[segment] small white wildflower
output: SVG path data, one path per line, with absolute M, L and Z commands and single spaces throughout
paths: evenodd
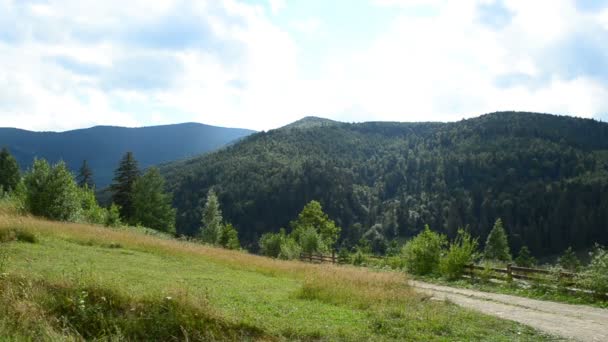
M 170 296 L 165 297 L 166 300 L 172 300 L 172 297 Z

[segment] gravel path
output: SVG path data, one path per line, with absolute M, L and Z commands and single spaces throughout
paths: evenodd
M 472 290 L 455 288 L 416 281 L 411 281 L 411 285 L 423 292 L 430 294 L 435 298 L 446 299 L 456 304 L 498 317 L 515 321 L 532 327 L 550 334 L 578 341 L 608 342 L 608 310 L 580 305 L 565 304 L 531 299 L 509 295 L 489 293 Z

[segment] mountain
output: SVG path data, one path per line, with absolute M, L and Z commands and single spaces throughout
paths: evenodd
M 86 158 L 94 174 L 94 179 L 98 189 L 111 184 L 114 170 L 123 154 L 128 151 L 132 151 L 139 163 L 141 168 L 196 155 L 217 149 L 254 132 L 250 130 L 218 127 L 194 123 L 133 128 L 102 126 L 63 132 L 35 132 L 11 128 L 0 128 L 0 146 L 7 146 L 15 157 L 23 170 L 28 169 L 35 157 L 44 158 L 52 162 L 64 160 L 75 173 Z
M 566 247 L 583 248 L 596 243 L 608 244 L 608 125 L 594 120 L 534 113 L 500 112 L 451 123 L 407 123 L 373 122 L 353 124 L 341 123 L 289 129 L 280 129 L 254 134 L 225 149 L 182 162 L 165 165 L 161 171 L 168 177 L 178 212 L 178 232 L 191 235 L 200 223 L 200 207 L 209 188 L 213 187 L 218 193 L 225 219 L 236 225 L 242 240 L 252 249 L 257 249 L 257 240 L 262 233 L 286 227 L 307 202 L 314 199 L 319 200 L 328 214 L 342 227 L 341 246 L 355 246 L 362 238 L 380 253 L 394 240 L 402 240 L 419 232 L 427 224 L 453 238 L 458 227 L 467 227 L 483 243 L 496 218 L 502 218 L 508 232 L 513 253 L 526 244 L 536 256 L 562 252 Z
M 308 116 L 303 118 L 292 123 L 282 127 L 283 129 L 300 128 L 306 128 L 321 127 L 335 125 L 341 122 L 331 120 L 329 119 L 312 116 Z

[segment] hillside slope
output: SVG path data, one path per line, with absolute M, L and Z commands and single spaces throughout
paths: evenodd
M 473 234 L 484 241 L 496 218 L 502 218 L 508 231 L 513 253 L 525 244 L 537 255 L 560 252 L 571 245 L 577 249 L 608 241 L 608 124 L 586 119 L 531 113 L 501 112 L 452 123 L 400 123 L 374 122 L 355 124 L 340 123 L 306 128 L 281 129 L 255 134 L 229 148 L 185 162 L 165 166 L 163 170 L 175 193 L 174 202 L 178 209 L 178 231 L 187 234 L 194 232 L 200 221 L 200 204 L 209 188 L 214 187 L 219 194 L 225 218 L 237 226 L 244 242 L 255 250 L 260 234 L 287 226 L 304 204 L 313 199 L 319 200 L 328 214 L 343 228 L 341 244 L 348 247 L 363 239 L 368 241 L 376 251 L 382 252 L 395 239 L 403 239 L 417 233 L 426 224 L 453 237 L 458 227 L 469 226 Z
M 512 341 L 517 339 L 540 341 L 552 339 L 528 327 L 460 308 L 452 304 L 428 300 L 410 288 L 403 273 L 374 271 L 362 268 L 315 265 L 277 260 L 144 234 L 136 228 L 111 229 L 98 226 L 53 222 L 4 214 L 0 208 L 0 340 L 35 341 L 85 340 L 116 341 L 318 341 L 391 341 L 438 341 L 447 340 Z
M 52 162 L 64 160 L 73 171 L 77 171 L 83 160 L 87 160 L 94 173 L 95 182 L 99 188 L 104 187 L 111 182 L 114 170 L 123 154 L 128 151 L 132 151 L 142 168 L 199 154 L 214 150 L 252 133 L 251 130 L 217 127 L 194 123 L 133 128 L 101 126 L 58 133 L 54 132 L 34 132 L 11 128 L 0 128 L 0 146 L 8 146 L 23 170 L 28 168 L 35 157 L 44 158 Z

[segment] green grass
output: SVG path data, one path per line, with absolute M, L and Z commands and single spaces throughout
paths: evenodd
M 403 273 L 376 271 L 352 267 L 321 266 L 281 261 L 179 241 L 165 239 L 123 229 L 115 230 L 94 226 L 59 223 L 0 214 L 0 231 L 11 230 L 23 232 L 29 242 L 11 238 L 0 245 L 0 340 L 78 340 L 82 339 L 121 340 L 409 340 L 431 341 L 474 340 L 514 341 L 519 340 L 541 341 L 551 339 L 528 327 L 463 309 L 449 303 L 433 301 L 408 287 Z

